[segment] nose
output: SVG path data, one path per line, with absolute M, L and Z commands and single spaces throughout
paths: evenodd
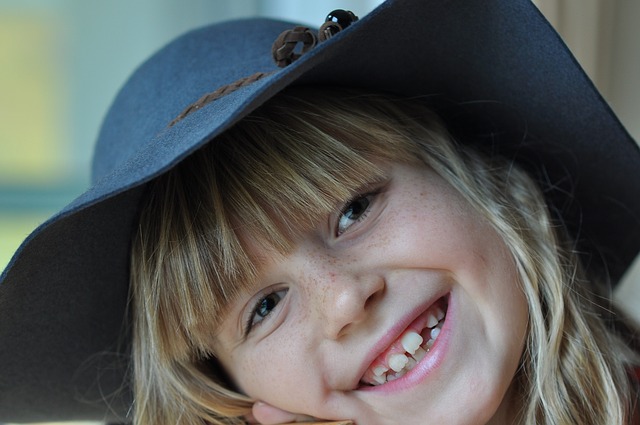
M 370 270 L 359 271 L 352 267 L 348 267 L 329 261 L 324 266 L 316 269 L 318 276 L 314 279 L 316 283 L 313 290 L 318 292 L 316 299 L 316 306 L 325 337 L 329 339 L 338 339 L 347 334 L 359 323 L 366 319 L 385 290 L 385 277 Z

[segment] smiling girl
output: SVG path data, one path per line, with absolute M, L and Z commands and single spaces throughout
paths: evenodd
M 633 396 L 627 373 L 637 359 L 620 337 L 605 328 L 592 283 L 585 275 L 562 228 L 553 223 L 538 185 L 512 161 L 480 153 L 470 145 L 454 141 L 437 118 L 419 101 L 326 88 L 297 88 L 278 95 L 206 147 L 154 182 L 147 193 L 133 250 L 136 389 L 138 424 L 224 422 L 219 416 L 249 415 L 264 423 L 297 418 L 292 413 L 325 419 L 351 419 L 363 425 L 438 423 L 459 424 L 572 423 L 615 424 L 628 423 Z
M 640 252 L 640 150 L 531 0 L 390 0 L 359 20 L 352 12 L 332 11 L 318 30 L 262 18 L 210 25 L 179 37 L 146 61 L 126 83 L 107 114 L 95 150 L 91 187 L 27 238 L 0 279 L 0 422 L 23 423 L 56 420 L 84 420 L 141 425 L 216 425 L 344 420 L 357 425 L 488 424 L 628 425 L 637 420 L 639 353 L 636 329 L 627 325 L 610 300 L 611 291 Z

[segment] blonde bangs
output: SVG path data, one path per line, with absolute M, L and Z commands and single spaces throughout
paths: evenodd
M 346 201 L 365 186 L 384 177 L 384 162 L 417 162 L 414 144 L 408 137 L 389 124 L 389 112 L 372 107 L 366 114 L 353 112 L 351 102 L 303 101 L 304 96 L 283 94 L 248 117 L 165 175 L 152 182 L 140 220 L 140 234 L 133 251 L 141 254 L 133 269 L 143 270 L 134 286 L 148 288 L 135 299 L 148 305 L 138 307 L 154 317 L 148 317 L 149 333 L 157 336 L 159 355 L 166 360 L 209 356 L 217 328 L 231 302 L 254 283 L 259 259 L 252 256 L 250 246 L 286 255 L 296 237 L 317 226 Z M 379 120 L 371 120 L 371 114 L 379 115 Z

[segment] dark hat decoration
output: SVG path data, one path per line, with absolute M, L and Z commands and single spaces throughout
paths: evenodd
M 138 204 L 146 183 L 166 171 L 290 85 L 335 85 L 444 99 L 497 128 L 516 120 L 523 133 L 519 138 L 496 137 L 495 130 L 485 141 L 490 147 L 515 157 L 555 188 L 549 199 L 577 240 L 586 262 L 604 265 L 615 283 L 640 251 L 640 151 L 549 24 L 529 0 L 390 0 L 357 21 L 345 13 L 335 12 L 319 32 L 296 28 L 294 24 L 262 19 L 236 21 L 195 30 L 168 44 L 139 68 L 117 96 L 103 124 L 95 152 L 91 187 L 29 236 L 0 277 L 0 422 L 26 422 L 64 420 L 128 421 L 132 402 L 129 386 L 129 331 L 127 323 L 129 244 Z M 446 120 L 455 124 L 461 117 L 441 108 Z M 273 51 L 282 68 L 272 60 L 272 42 L 286 31 Z M 501 105 L 503 113 L 490 112 L 492 105 Z M 224 91 L 199 102 L 222 87 Z M 253 74 L 260 77 L 242 81 Z

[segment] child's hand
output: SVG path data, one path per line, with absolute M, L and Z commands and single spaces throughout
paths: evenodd
M 349 421 L 328 422 L 316 419 L 309 416 L 296 414 L 285 411 L 260 401 L 254 403 L 252 410 L 252 418 L 249 418 L 249 422 L 264 425 L 272 425 L 305 422 L 309 425 L 330 425 L 353 425 L 353 422 Z
M 261 401 L 258 401 L 254 403 L 252 410 L 253 421 L 250 420 L 250 423 L 255 423 L 263 425 L 272 425 L 288 423 L 303 422 L 308 422 L 314 420 L 314 418 L 304 415 L 294 414 L 280 409 Z

